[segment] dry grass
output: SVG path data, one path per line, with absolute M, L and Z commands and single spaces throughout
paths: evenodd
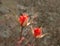
M 38 44 L 38 46 L 60 46 L 60 0 L 0 0 L 0 46 L 16 46 L 16 44 L 20 35 L 19 31 L 20 33 L 20 24 L 18 23 L 18 19 L 16 18 L 18 18 L 20 13 L 26 12 L 27 13 L 31 16 L 35 15 L 36 12 L 38 16 L 35 20 L 34 18 L 34 22 L 37 22 L 37 24 L 34 24 L 33 27 L 40 26 L 38 27 L 42 26 L 43 28 L 43 33 L 51 33 L 45 37 L 41 39 L 37 39 L 37 42 L 34 41 L 35 38 L 31 35 L 31 32 L 29 32 L 30 31 L 30 29 L 30 27 L 28 27 L 24 28 L 24 30 L 29 30 L 29 31 L 28 31 L 29 33 L 29 34 L 28 36 L 26 31 L 25 34 L 23 31 L 23 36 L 25 36 L 25 38 L 28 38 L 24 41 L 23 41 L 22 45 L 19 46 L 28 46 L 26 44 L 28 43 L 36 45 L 34 44 Z M 28 41 L 30 42 L 27 42 Z

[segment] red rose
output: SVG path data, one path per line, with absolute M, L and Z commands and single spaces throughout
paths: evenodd
M 34 28 L 33 31 L 35 37 L 40 37 L 42 34 L 42 29 L 40 28 Z
M 23 13 L 19 18 L 20 25 L 22 26 L 26 26 L 28 21 L 28 17 L 29 18 L 27 14 L 25 13 Z

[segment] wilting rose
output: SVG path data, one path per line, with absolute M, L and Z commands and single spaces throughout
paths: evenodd
M 28 14 L 24 13 L 19 17 L 20 26 L 21 25 L 22 26 L 26 26 L 28 22 L 29 16 L 28 18 Z
M 42 35 L 42 29 L 37 27 L 38 28 L 34 28 L 33 31 L 33 33 L 34 37 L 38 38 L 39 37 Z

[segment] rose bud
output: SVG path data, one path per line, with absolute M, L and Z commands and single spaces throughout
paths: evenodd
M 29 17 L 28 16 L 26 13 L 23 13 L 19 18 L 20 25 L 22 26 L 26 26 L 28 22 Z
M 33 29 L 31 26 L 32 31 L 32 35 L 33 34 L 35 38 L 42 38 L 47 35 L 49 35 L 49 33 L 47 33 L 43 34 L 42 32 L 42 28 L 38 28 L 38 27 Z
M 34 28 L 32 34 L 33 32 L 34 37 L 39 38 L 42 34 L 42 29 L 37 27 L 38 28 Z

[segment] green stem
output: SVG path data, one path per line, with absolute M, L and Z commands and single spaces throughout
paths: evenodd
M 39 46 L 38 41 L 37 37 L 36 39 L 35 37 L 35 46 Z
M 23 29 L 24 27 L 21 27 L 20 38 L 21 40 Z

